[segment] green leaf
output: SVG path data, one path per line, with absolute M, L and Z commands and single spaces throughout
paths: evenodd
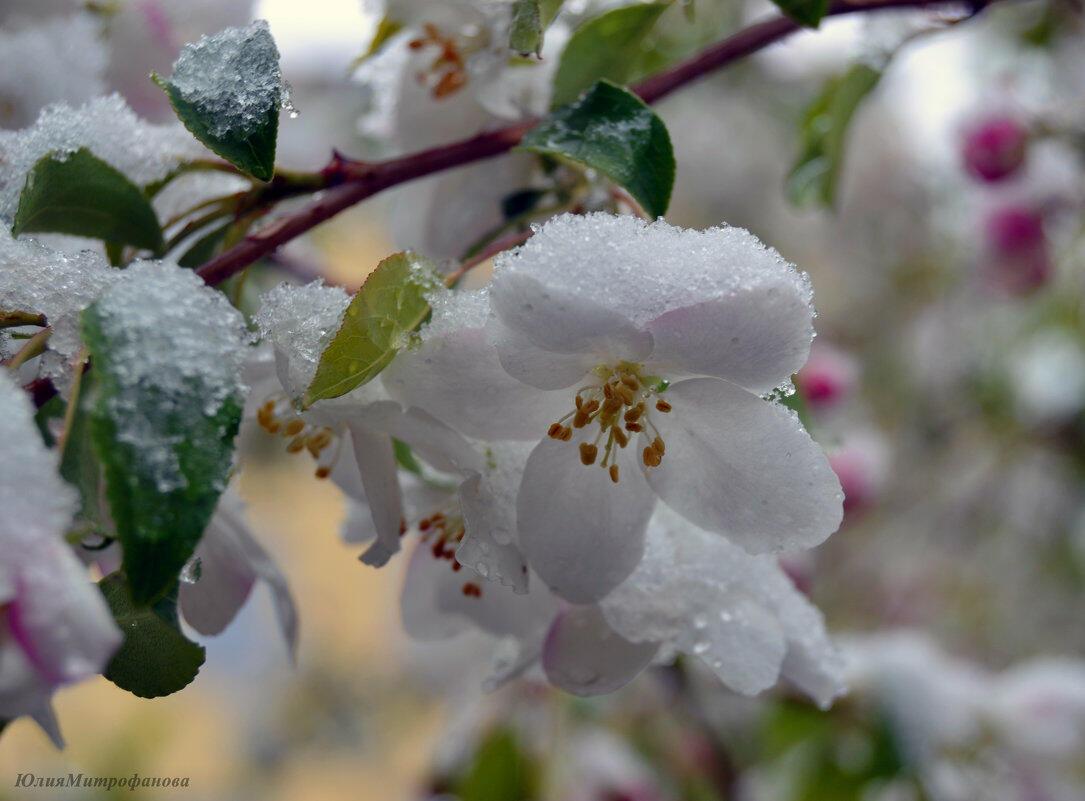
M 856 64 L 842 75 L 830 80 L 821 93 L 807 109 L 801 125 L 802 145 L 801 153 L 787 180 L 787 191 L 792 203 L 799 205 L 822 205 L 831 207 L 835 204 L 837 184 L 843 163 L 848 127 L 859 104 L 878 84 L 882 72 L 866 65 Z
M 279 117 L 283 96 L 278 50 L 265 22 L 258 21 L 243 29 L 229 29 L 186 46 L 174 67 L 173 75 L 167 80 L 152 73 L 152 79 L 166 92 L 178 118 L 195 137 L 214 152 L 254 178 L 267 182 L 273 177 Z M 244 97 L 247 113 L 242 117 L 238 101 L 239 95 Z M 214 77 L 221 82 L 218 86 L 209 83 Z M 238 79 L 245 81 L 247 85 L 237 86 Z
M 90 398 L 95 397 L 94 384 L 96 372 L 84 370 L 79 375 L 71 390 L 74 397 L 69 402 L 74 404 L 69 424 L 64 436 L 64 447 L 61 459 L 60 472 L 65 481 L 77 489 L 80 497 L 80 510 L 78 514 L 78 523 L 102 534 L 108 517 L 101 494 L 102 471 L 101 465 L 92 443 Z
M 138 604 L 134 601 L 128 584 L 119 572 L 102 579 L 99 586 L 124 637 L 123 643 L 106 668 L 103 676 L 118 686 L 142 698 L 156 698 L 174 693 L 184 688 L 195 678 L 205 659 L 205 648 L 187 639 L 178 626 L 176 608 L 176 590 L 153 607 Z
M 399 467 L 417 476 L 422 476 L 424 471 L 421 464 L 414 455 L 412 450 L 404 441 L 393 438 L 393 446 L 395 459 Z
M 319 400 L 338 397 L 373 379 L 406 343 L 408 336 L 431 312 L 425 295 L 442 285 L 431 263 L 424 258 L 408 252 L 394 254 L 383 260 L 369 276 L 355 295 L 346 311 L 339 329 L 322 354 L 316 372 L 303 401 L 306 407 Z
M 628 191 L 652 218 L 664 215 L 668 206 L 675 174 L 675 162 L 670 138 L 665 126 L 654 111 L 633 94 L 606 81 L 600 81 L 575 103 L 555 110 L 524 137 L 520 148 L 539 153 L 560 156 L 597 170 Z
M 560 10 L 563 0 L 513 0 L 512 21 L 510 32 L 510 48 L 522 55 L 534 54 L 541 55 L 545 30 Z
M 776 6 L 780 8 L 785 14 L 806 27 L 817 28 L 821 20 L 827 13 L 829 9 L 829 0 L 773 0 Z
M 69 155 L 50 153 L 40 159 L 28 174 L 22 191 L 12 227 L 13 236 L 28 232 L 61 233 L 94 238 L 113 243 L 122 243 L 159 253 L 163 244 L 162 231 L 155 213 L 141 189 L 120 172 L 83 147 Z
M 463 801 L 531 801 L 539 798 L 539 775 L 537 767 L 520 746 L 514 733 L 507 728 L 498 728 L 488 734 L 479 747 L 470 768 L 457 784 L 455 796 Z
M 239 426 L 242 407 L 241 398 L 232 396 L 210 403 L 221 387 L 210 387 L 200 375 L 162 386 L 152 380 L 130 381 L 130 367 L 113 354 L 132 348 L 131 339 L 140 337 L 140 330 L 118 325 L 99 313 L 100 300 L 83 311 L 82 332 L 94 365 L 95 389 L 91 398 L 91 438 L 104 470 L 110 511 L 124 552 L 124 569 L 136 602 L 151 602 L 170 587 L 197 545 L 225 485 L 232 462 L 233 442 Z M 160 486 L 159 473 L 165 460 L 181 479 L 168 486 Z M 134 438 L 129 431 L 131 418 L 138 418 L 142 436 Z
M 612 10 L 593 19 L 578 29 L 570 39 L 564 50 L 554 79 L 553 106 L 557 107 L 574 101 L 598 80 L 605 79 L 621 85 L 632 79 L 643 54 L 643 44 L 662 12 L 668 8 L 668 3 L 641 3 Z

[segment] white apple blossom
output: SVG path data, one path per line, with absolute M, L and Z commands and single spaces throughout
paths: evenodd
M 641 559 L 646 528 L 658 497 L 699 527 L 721 534 L 751 553 L 805 549 L 821 542 L 840 525 L 842 493 L 826 458 L 789 410 L 761 396 L 785 385 L 806 359 L 813 333 L 810 282 L 776 253 L 739 228 L 683 231 L 665 223 L 598 214 L 556 217 L 538 229 L 526 246 L 498 258 L 489 295 L 491 313 L 483 328 L 443 329 L 389 367 L 384 383 L 403 403 L 420 406 L 469 436 L 518 439 L 543 436 L 528 461 L 517 502 L 518 541 L 532 569 L 560 596 L 577 604 L 598 601 L 631 574 Z M 565 394 L 564 414 L 548 414 L 558 394 Z
M 0 541 L 5 555 L 0 567 L 0 719 L 11 719 L 25 714 L 33 717 L 59 746 L 62 741 L 49 703 L 54 689 L 95 676 L 103 669 L 123 639 L 104 600 L 64 538 L 77 506 L 76 492 L 59 477 L 57 454 L 45 448 L 36 428 L 29 398 L 5 371 L 0 371 L 0 438 L 5 444 L 5 457 L 0 465 Z
M 451 473 L 473 465 L 478 456 L 461 437 L 422 409 L 405 407 L 387 397 L 379 382 L 370 382 L 341 397 L 317 402 L 302 412 L 297 405 L 315 373 L 322 352 L 336 332 L 350 299 L 345 291 L 316 281 L 300 288 L 283 284 L 264 294 L 256 322 L 265 341 L 273 347 L 278 389 L 266 397 L 254 394 L 255 410 L 252 415 L 264 430 L 287 440 L 286 451 L 293 453 L 308 451 L 315 460 L 317 478 L 331 478 L 353 502 L 366 505 L 371 513 L 377 539 L 361 557 L 368 564 L 381 567 L 399 548 L 403 524 L 402 499 L 392 437 L 402 440 L 434 468 Z M 348 539 L 357 539 L 363 529 L 354 525 L 344 532 Z M 348 513 L 347 525 L 356 523 Z

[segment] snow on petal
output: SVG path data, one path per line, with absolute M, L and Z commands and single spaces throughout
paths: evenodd
M 842 492 L 825 455 L 804 430 L 795 415 L 780 405 L 769 403 L 735 385 L 717 379 L 697 378 L 674 383 L 664 395 L 673 410 L 654 419 L 667 448 L 660 465 L 646 470 L 649 483 L 664 501 L 696 525 L 723 534 L 751 553 L 788 550 L 816 546 L 838 528 L 842 517 Z
M 580 697 L 614 692 L 627 684 L 650 664 L 658 649 L 658 643 L 643 641 L 635 642 L 625 639 L 611 628 L 597 606 L 570 607 L 559 613 L 552 623 L 546 638 L 542 654 L 542 664 L 550 683 Z
M 639 471 L 629 464 L 615 485 L 606 470 L 586 468 L 571 453 L 572 443 L 546 438 L 537 446 L 528 459 L 517 501 L 517 516 L 520 544 L 529 564 L 556 594 L 572 603 L 591 603 L 603 597 L 634 570 L 642 555 L 644 532 L 656 500 Z

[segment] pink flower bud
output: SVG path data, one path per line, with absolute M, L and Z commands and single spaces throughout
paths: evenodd
M 811 408 L 819 410 L 835 406 L 850 396 L 854 391 L 858 375 L 858 368 L 854 358 L 829 344 L 816 341 L 812 347 L 808 361 L 796 376 L 796 387 L 803 399 Z
M 1038 209 L 1025 206 L 1008 206 L 996 210 L 988 216 L 985 222 L 985 232 L 988 255 L 988 272 L 994 284 L 1001 290 L 1013 295 L 1022 295 L 1033 291 L 1047 282 L 1053 269 L 1044 228 L 1044 216 Z
M 886 482 L 888 471 L 888 454 L 884 442 L 873 434 L 863 433 L 850 436 L 841 447 L 829 454 L 829 464 L 838 477 L 845 496 L 843 504 L 846 518 L 867 509 L 876 502 Z
M 964 135 L 962 154 L 965 169 L 973 176 L 985 182 L 995 182 L 1003 180 L 1018 170 L 1024 162 L 1029 132 L 1020 122 L 1011 117 L 988 118 L 969 128 Z

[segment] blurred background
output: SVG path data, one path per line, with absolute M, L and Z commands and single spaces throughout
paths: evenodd
M 313 480 L 311 466 L 254 437 L 241 483 L 255 531 L 280 562 L 300 609 L 299 665 L 291 669 L 263 585 L 224 635 L 205 639 L 207 662 L 195 683 L 171 698 L 141 701 L 101 679 L 59 693 L 56 704 L 69 746 L 59 753 L 29 721 L 14 722 L 0 740 L 0 773 L 189 776 L 189 790 L 114 791 L 122 798 L 400 800 L 447 796 L 472 801 L 596 801 L 745 798 L 778 801 L 1069 800 L 1085 798 L 1085 298 L 1085 169 L 1085 41 L 1079 0 L 1001 3 L 967 22 L 961 10 L 867 14 L 828 20 L 673 95 L 660 106 L 679 159 L 670 222 L 694 228 L 726 223 L 748 228 L 812 276 L 818 313 L 816 345 L 793 402 L 830 456 L 847 495 L 845 526 L 809 557 L 786 566 L 821 609 L 848 657 L 852 692 L 824 714 L 782 691 L 751 700 L 729 694 L 689 663 L 648 673 L 614 696 L 584 702 L 529 678 L 487 696 L 478 689 L 484 668 L 470 639 L 425 645 L 407 641 L 398 618 L 404 558 L 379 572 L 365 567 L 336 536 L 344 505 L 335 487 Z M 279 153 L 284 166 L 315 170 L 335 147 L 354 156 L 367 151 L 357 122 L 368 100 L 350 67 L 373 37 L 380 16 L 356 0 L 161 3 L 127 0 L 141 15 L 118 13 L 104 35 L 120 40 L 105 79 L 147 118 L 169 120 L 164 100 L 141 76 L 168 68 L 182 42 L 255 16 L 269 20 L 300 116 L 282 122 Z M 803 114 L 829 81 L 857 63 L 884 65 L 884 77 L 855 112 L 832 208 L 795 205 L 787 177 L 803 146 Z M 394 191 L 341 215 L 283 254 L 292 271 L 355 286 L 398 244 L 388 222 L 397 204 Z M 690 51 L 770 11 L 768 3 L 696 0 L 697 24 L 676 10 L 662 21 L 669 46 Z M 70 11 L 71 3 L 1 0 L 0 25 L 17 26 L 24 17 Z M 92 792 L 0 788 L 0 798 L 94 798 Z M 28 125 L 11 103 L 3 127 Z

